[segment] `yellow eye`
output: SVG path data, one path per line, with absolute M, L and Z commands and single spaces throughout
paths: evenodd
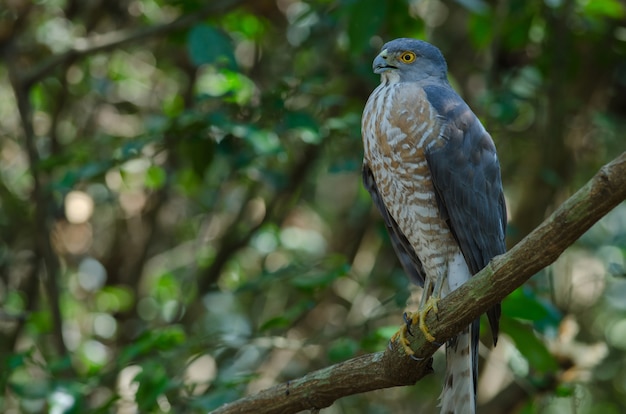
M 416 54 L 412 52 L 408 51 L 401 53 L 400 60 L 404 63 L 412 63 L 416 58 Z

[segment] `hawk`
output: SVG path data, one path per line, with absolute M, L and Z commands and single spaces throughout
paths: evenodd
M 406 335 L 415 323 L 430 342 L 435 341 L 424 322 L 428 311 L 437 312 L 437 302 L 486 266 L 493 257 L 505 252 L 506 210 L 496 149 L 492 139 L 476 116 L 448 82 L 446 61 L 438 48 L 424 41 L 402 38 L 387 42 L 373 62 L 373 71 L 381 76 L 381 82 L 368 99 L 362 118 L 362 131 L 364 150 L 363 181 L 386 224 L 394 249 L 410 280 L 424 288 L 417 314 L 405 314 L 405 324 L 394 338 L 399 338 L 407 354 L 412 355 Z M 474 413 L 476 408 L 476 389 L 478 362 L 479 318 L 446 344 L 446 375 L 441 398 L 441 413 Z M 499 304 L 487 312 L 495 346 L 497 341 L 500 310 Z

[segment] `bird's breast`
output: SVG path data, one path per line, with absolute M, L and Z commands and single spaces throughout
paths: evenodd
M 422 261 L 427 274 L 431 273 L 428 268 L 435 269 L 447 258 L 436 258 L 453 239 L 445 222 L 440 215 L 430 171 L 424 154 L 431 146 L 437 144 L 441 128 L 434 110 L 428 103 L 424 91 L 420 87 L 401 83 L 392 85 L 381 85 L 372 93 L 365 107 L 362 124 L 362 130 L 365 159 L 372 171 L 379 191 L 387 208 L 396 221 Z
M 365 154 L 380 155 L 404 164 L 411 164 L 424 158 L 424 151 L 441 140 L 439 136 L 442 126 L 433 107 L 429 104 L 423 89 L 416 84 L 406 83 L 389 84 L 382 84 L 376 88 L 369 98 L 365 108 L 362 124 Z

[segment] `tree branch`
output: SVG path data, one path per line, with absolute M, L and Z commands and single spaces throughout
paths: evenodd
M 596 175 L 537 228 L 508 252 L 493 259 L 488 266 L 440 302 L 438 315 L 429 312 L 426 322 L 438 342 L 443 343 L 453 337 L 473 320 L 503 299 L 541 269 L 554 262 L 566 248 L 575 241 L 596 222 L 626 198 L 626 151 L 614 160 L 600 169 Z M 411 347 L 422 360 L 416 361 L 406 356 L 397 343 L 393 343 L 385 352 L 363 355 L 335 365 L 310 373 L 301 378 L 274 386 L 259 393 L 225 405 L 215 410 L 214 414 L 271 413 L 294 413 L 302 410 L 328 407 L 336 400 L 345 396 L 389 387 L 413 384 L 431 371 L 431 358 L 438 346 L 426 341 L 422 335 L 416 335 L 412 340 Z
M 46 187 L 46 179 L 39 168 L 40 157 L 36 144 L 32 118 L 33 114 L 33 109 L 29 98 L 30 88 L 18 82 L 19 70 L 13 61 L 9 59 L 7 67 L 17 106 L 24 134 L 24 145 L 29 162 L 29 168 L 33 182 L 33 187 L 31 193 L 31 199 L 34 204 L 34 214 L 32 228 L 35 239 L 35 256 L 44 262 L 46 271 L 45 286 L 49 301 L 53 330 L 53 342 L 59 355 L 63 357 L 67 356 L 67 349 L 64 342 L 61 309 L 60 310 L 58 279 L 60 272 L 60 266 L 57 257 L 52 248 L 50 240 L 50 226 L 48 214 L 50 195 Z M 8 52 L 5 56 L 10 56 Z
M 213 414 L 274 413 L 294 413 L 308 409 L 329 407 L 335 400 L 341 397 L 386 388 L 414 384 L 425 375 L 432 372 L 431 364 L 433 358 L 426 358 L 420 361 L 409 358 L 397 349 L 393 352 L 387 351 L 363 355 L 329 367 L 308 374 L 301 378 L 274 386 L 255 395 L 225 405 L 213 412 Z

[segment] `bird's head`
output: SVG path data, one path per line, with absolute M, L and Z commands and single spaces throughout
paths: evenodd
M 424 41 L 407 38 L 400 38 L 391 41 L 384 44 L 381 51 L 373 62 L 373 71 L 392 83 L 418 81 L 433 77 L 445 80 L 447 79 L 447 65 L 445 60 L 438 48 Z

